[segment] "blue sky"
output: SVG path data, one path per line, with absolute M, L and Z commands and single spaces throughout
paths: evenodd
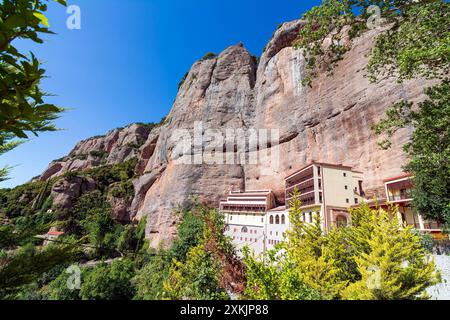
M 82 30 L 67 30 L 66 25 L 67 14 L 64 7 L 54 4 L 50 5 L 48 16 L 52 29 L 57 35 L 45 36 L 45 45 L 35 45 L 29 42 L 20 42 L 21 50 L 32 50 L 43 63 L 49 77 L 42 83 L 45 91 L 58 95 L 48 101 L 69 109 L 56 123 L 61 131 L 43 134 L 27 142 L 16 149 L 0 157 L 0 167 L 7 165 L 13 166 L 10 180 L 0 183 L 0 187 L 10 187 L 27 182 L 31 178 L 41 173 L 51 161 L 67 154 L 78 141 L 135 122 L 157 122 L 169 112 L 175 98 L 179 81 L 194 62 L 208 52 L 218 53 L 227 47 L 242 41 L 248 50 L 258 57 L 279 23 L 299 18 L 302 13 L 321 1 L 282 0 L 278 1 L 236 0 L 219 1 L 203 0 L 126 0 L 68 0 L 68 5 L 75 4 L 81 8 Z

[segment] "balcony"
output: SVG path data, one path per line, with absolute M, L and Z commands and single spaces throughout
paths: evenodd
M 223 212 L 236 213 L 251 213 L 249 214 L 258 213 L 265 213 L 267 210 L 267 208 L 262 206 L 237 206 L 225 205 L 221 207 L 221 211 Z
M 290 188 L 294 186 L 302 183 L 312 179 L 314 178 L 314 168 L 312 167 L 302 172 L 298 173 L 286 181 L 286 188 Z
M 310 180 L 310 181 L 292 186 L 291 187 L 286 189 L 286 194 L 287 192 L 291 197 L 293 192 L 296 188 L 300 194 L 304 194 L 315 191 L 314 180 Z
M 389 191 L 389 201 L 392 202 L 408 201 L 412 200 L 412 193 L 409 189 L 408 191 L 400 191 L 402 192 L 394 191 Z
M 316 204 L 315 194 L 313 191 L 312 193 L 304 194 L 300 195 L 301 206 L 307 206 L 311 205 Z M 292 195 L 287 195 L 286 202 L 286 203 L 289 207 L 289 201 L 293 199 Z
M 441 223 L 437 222 L 431 222 L 425 221 L 424 224 L 424 229 L 426 230 L 430 230 L 441 231 L 443 229 L 443 225 Z

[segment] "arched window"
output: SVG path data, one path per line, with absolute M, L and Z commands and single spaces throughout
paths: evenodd
M 336 219 L 336 223 L 337 227 L 346 227 L 348 223 L 347 218 L 345 216 L 341 215 L 338 215 Z
M 247 233 L 248 232 L 248 228 L 247 227 L 243 227 L 241 231 L 243 233 Z
M 285 217 L 285 215 L 282 215 L 281 218 L 281 224 L 284 225 L 286 224 Z
M 277 225 L 280 224 L 280 217 L 277 215 L 276 214 L 275 222 Z
M 272 214 L 270 217 L 270 224 L 274 224 L 274 218 Z

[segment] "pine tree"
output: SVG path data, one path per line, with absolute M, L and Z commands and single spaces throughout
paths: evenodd
M 259 259 L 246 251 L 244 255 L 244 262 L 247 268 L 247 286 L 245 297 L 256 299 L 350 299 L 354 300 L 383 299 L 425 299 L 427 288 L 439 282 L 439 275 L 433 262 L 422 245 L 421 237 L 410 228 L 403 228 L 395 217 L 396 207 L 386 211 L 379 209 L 371 209 L 365 204 L 351 211 L 352 221 L 349 227 L 335 227 L 326 232 L 322 231 L 320 216 L 316 215 L 314 224 L 305 223 L 301 218 L 301 205 L 298 192 L 295 192 L 294 197 L 290 204 L 290 215 L 291 229 L 287 234 L 286 241 Z
M 355 249 L 356 254 L 355 259 L 361 279 L 351 284 L 345 291 L 344 298 L 349 299 L 382 300 L 414 299 L 427 298 L 425 289 L 439 282 L 439 275 L 436 271 L 434 262 L 430 260 L 421 244 L 420 236 L 409 228 L 402 229 L 398 221 L 389 213 L 383 210 L 374 210 L 365 205 L 353 211 L 353 224 L 346 232 L 349 236 L 350 243 Z
M 286 254 L 303 277 L 305 284 L 319 292 L 322 299 L 334 299 L 339 297 L 339 293 L 345 288 L 347 281 L 343 278 L 339 268 L 338 260 L 334 254 L 334 245 L 324 233 L 322 229 L 322 222 L 319 213 L 319 208 L 317 208 L 313 224 L 308 224 L 301 219 L 301 203 L 299 193 L 295 190 L 290 206 L 290 210 L 289 214 L 291 223 L 291 229 L 287 234 L 287 241 L 283 244 Z

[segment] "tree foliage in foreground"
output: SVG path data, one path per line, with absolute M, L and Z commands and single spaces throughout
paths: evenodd
M 397 130 L 410 126 L 414 128 L 410 141 L 403 147 L 410 160 L 404 169 L 414 175 L 413 203 L 416 209 L 429 219 L 444 221 L 447 225 L 447 230 L 450 226 L 450 107 L 450 81 L 446 79 L 443 83 L 427 89 L 426 93 L 429 98 L 416 106 L 411 103 L 404 101 L 396 104 L 387 111 L 387 116 L 374 127 L 377 134 L 386 133 L 388 138 L 380 143 L 383 148 L 391 147 L 390 139 Z
M 2 0 L 0 4 L 0 154 L 13 148 L 18 144 L 15 138 L 26 139 L 30 132 L 36 135 L 40 132 L 56 130 L 53 122 L 63 110 L 59 107 L 45 102 L 46 93 L 40 88 L 40 83 L 45 76 L 45 71 L 33 53 L 27 54 L 19 51 L 15 45 L 15 40 L 21 39 L 30 40 L 37 43 L 43 43 L 42 34 L 51 34 L 47 18 L 45 16 L 48 0 Z M 0 179 L 5 179 L 8 169 L 3 169 L 0 173 Z M 66 5 L 65 0 L 54 0 L 62 5 Z
M 174 259 L 170 268 L 166 279 L 163 283 L 163 285 L 166 296 L 172 299 L 187 299 L 206 300 L 229 299 L 228 292 L 238 293 L 242 291 L 245 285 L 245 280 L 243 266 L 236 256 L 234 249 L 229 238 L 224 235 L 225 226 L 223 215 L 216 210 L 212 210 L 198 207 L 195 212 L 203 222 L 203 229 L 198 240 L 198 244 L 188 251 L 184 262 Z
M 359 299 L 366 300 L 405 299 L 418 299 L 427 298 L 425 290 L 439 281 L 439 275 L 436 270 L 434 262 L 430 260 L 421 244 L 421 238 L 409 228 L 401 229 L 397 219 L 392 219 L 392 213 L 381 210 L 370 209 L 366 204 L 352 211 L 352 224 L 347 227 L 335 228 L 326 234 L 322 233 L 320 220 L 317 216 L 314 224 L 310 224 L 303 222 L 300 208 L 302 203 L 296 196 L 291 204 L 290 216 L 291 230 L 287 234 L 286 241 L 262 257 L 255 257 L 247 251 L 243 260 L 247 268 L 247 286 L 244 297 L 255 299 Z

